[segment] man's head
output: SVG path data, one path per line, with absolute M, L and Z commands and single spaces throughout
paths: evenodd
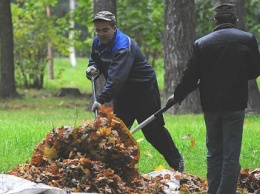
M 100 11 L 95 15 L 93 20 L 92 20 L 94 24 L 94 31 L 97 36 L 102 44 L 108 44 L 113 40 L 114 34 L 116 30 L 117 26 L 116 25 L 116 18 L 111 12 L 107 11 Z
M 215 14 L 214 18 L 217 22 L 217 25 L 224 23 L 230 23 L 236 25 L 237 20 L 236 11 L 236 5 L 234 4 L 221 4 L 215 8 Z

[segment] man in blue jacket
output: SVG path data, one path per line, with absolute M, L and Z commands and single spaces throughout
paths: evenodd
M 161 108 L 160 96 L 156 76 L 154 71 L 145 58 L 136 42 L 118 29 L 116 25 L 116 19 L 114 15 L 107 11 L 101 11 L 96 14 L 93 20 L 94 26 L 94 31 L 96 35 L 93 41 L 92 52 L 89 60 L 89 64 L 87 69 L 87 73 L 97 69 L 105 76 L 106 82 L 103 89 L 92 106 L 92 110 L 99 109 L 102 104 L 107 103 L 113 100 L 113 112 L 125 123 L 128 128 L 130 128 L 136 119 L 139 124 L 149 117 Z M 163 155 L 169 166 L 181 172 L 184 172 L 184 163 L 183 158 L 176 147 L 168 131 L 164 126 L 164 118 L 162 116 L 153 121 L 142 129 L 143 134 L 149 143 L 150 143 Z
M 191 50 L 191 56 L 180 80 L 175 89 L 174 94 L 168 99 L 167 103 L 181 103 L 189 93 L 198 87 L 200 92 L 201 104 L 204 114 L 204 118 L 206 126 L 206 145 L 208 150 L 207 157 L 207 168 L 208 194 L 236 194 L 237 181 L 241 167 L 239 161 L 241 147 L 244 117 L 248 99 L 248 80 L 255 79 L 260 75 L 260 56 L 256 39 L 253 34 L 236 29 L 235 25 L 237 21 L 236 12 L 236 8 L 234 4 L 222 4 L 215 8 L 216 12 L 215 17 L 216 26 L 213 32 L 195 41 Z

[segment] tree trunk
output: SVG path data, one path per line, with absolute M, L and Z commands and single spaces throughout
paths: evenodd
M 13 35 L 12 18 L 11 13 L 10 0 L 1 0 L 0 3 L 0 43 L 1 47 L 0 60 L 0 98 L 17 97 L 18 95 L 15 84 L 14 67 L 14 56 L 13 52 L 14 46 L 13 39 Z
M 94 16 L 97 12 L 102 11 L 109 11 L 115 15 L 116 17 L 116 0 L 94 0 Z M 103 75 L 101 75 L 96 81 L 96 88 L 97 94 L 99 94 L 103 88 L 106 81 Z M 112 102 L 110 103 L 108 103 L 107 106 L 112 106 Z
M 194 0 L 181 1 L 177 0 L 165 0 L 165 20 L 164 43 L 164 49 L 165 71 L 165 77 L 164 75 L 165 83 L 164 90 L 166 99 L 173 94 L 175 88 L 181 75 L 182 70 L 185 68 L 188 59 L 191 53 L 189 52 L 191 44 L 195 39 L 195 21 L 194 17 L 195 15 L 194 11 L 195 7 L 194 4 Z M 176 114 L 191 113 L 200 113 L 201 109 L 199 96 L 198 89 L 190 94 L 188 96 L 182 103 L 180 106 L 176 105 L 168 111 Z
M 250 80 L 248 83 L 249 90 L 248 95 L 249 99 L 248 100 L 248 107 L 246 110 L 246 112 L 260 113 L 260 95 L 258 87 L 256 80 Z M 245 31 L 245 24 L 244 20 L 245 16 L 245 5 L 246 1 L 244 0 L 237 0 L 236 3 L 238 20 L 237 27 L 240 29 Z
M 238 29 L 245 30 L 245 24 L 244 20 L 245 16 L 245 5 L 246 1 L 244 0 L 236 0 L 236 11 L 238 19 L 237 25 L 236 25 Z
M 255 113 L 260 113 L 260 96 L 258 86 L 256 80 L 250 80 L 248 83 L 249 88 L 249 92 L 248 107 L 246 110 L 246 112 Z
M 116 17 L 116 0 L 94 0 L 94 14 L 95 14 L 100 11 L 109 11 L 115 15 Z

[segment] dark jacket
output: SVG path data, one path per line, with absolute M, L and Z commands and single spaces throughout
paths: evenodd
M 93 65 L 97 67 L 105 77 L 107 81 L 100 95 L 97 96 L 97 101 L 103 104 L 105 102 L 109 102 L 117 95 L 123 95 L 127 96 L 132 95 L 141 91 L 145 88 L 149 87 L 156 82 L 155 73 L 153 69 L 148 63 L 144 56 L 141 52 L 139 47 L 136 42 L 118 29 L 117 29 L 115 33 L 114 39 L 111 44 L 107 46 L 101 45 L 97 37 L 94 38 L 91 55 L 89 59 L 89 66 Z
M 191 50 L 191 56 L 179 84 L 178 84 L 174 93 L 176 100 L 180 102 L 192 91 L 199 86 L 201 102 L 203 111 L 210 111 L 229 110 L 233 111 L 238 110 L 242 110 L 247 107 L 248 95 L 248 80 L 257 78 L 260 74 L 260 56 L 256 39 L 251 33 L 245 32 L 237 29 L 231 24 L 221 24 L 215 28 L 213 32 L 195 41 Z

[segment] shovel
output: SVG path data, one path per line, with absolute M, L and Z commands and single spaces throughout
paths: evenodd
M 151 122 L 157 118 L 166 111 L 173 106 L 176 102 L 172 102 L 167 104 L 162 108 L 145 120 L 133 129 L 129 131 L 131 132 L 129 133 L 133 134 L 140 130 L 142 128 L 147 125 Z M 96 94 L 95 79 L 99 74 L 99 70 L 97 69 L 93 69 L 93 70 L 87 73 L 87 76 L 91 78 L 92 85 L 93 99 L 95 102 L 96 98 Z M 98 115 L 98 111 L 96 108 L 94 112 L 95 113 L 95 117 L 96 119 Z
M 163 113 L 166 111 L 176 103 L 174 102 L 167 104 L 162 108 L 148 118 L 141 123 L 136 127 L 134 129 L 130 130 L 130 133 L 133 134 L 142 128 L 147 125 L 151 122 L 157 118 Z

